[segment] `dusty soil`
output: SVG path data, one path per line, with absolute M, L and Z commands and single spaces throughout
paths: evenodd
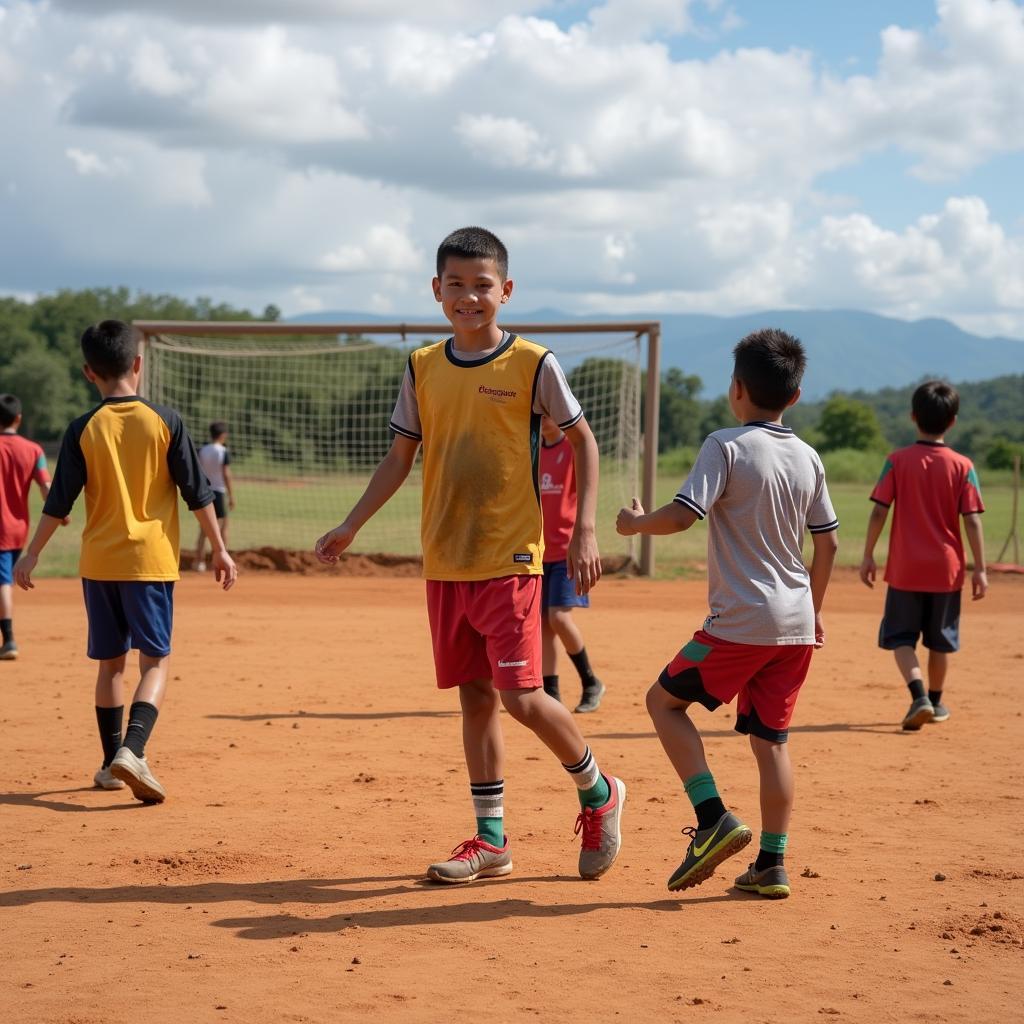
M 99 761 L 79 583 L 46 579 L 16 604 L 21 661 L 0 664 L 4 745 L 0 765 L 0 1001 L 5 1024 L 244 1022 L 520 1020 L 917 1021 L 1019 1020 L 1024 944 L 1024 870 L 1021 853 L 1024 644 L 1024 578 L 999 577 L 985 602 L 964 607 L 963 641 L 947 686 L 951 721 L 908 735 L 897 727 L 908 701 L 888 657 L 873 646 L 881 599 L 842 573 L 827 607 L 828 646 L 816 657 L 790 742 L 798 774 L 798 802 L 788 858 L 794 896 L 776 903 L 736 893 L 730 881 L 748 862 L 741 854 L 698 889 L 674 898 L 664 884 L 682 854 L 690 810 L 645 717 L 643 690 L 705 614 L 703 583 L 606 580 L 581 618 L 592 659 L 610 688 L 602 709 L 582 722 L 601 764 L 628 782 L 623 854 L 611 874 L 590 884 L 575 877 L 575 797 L 560 768 L 532 736 L 508 719 L 507 821 L 515 848 L 515 875 L 461 889 L 422 884 L 422 869 L 473 831 L 454 697 L 434 690 L 421 584 L 412 579 L 356 579 L 249 573 L 229 595 L 193 575 L 179 585 L 173 682 L 148 753 L 170 799 L 156 808 L 88 787 Z M 757 827 L 756 779 L 748 749 L 725 710 L 697 714 L 726 801 Z

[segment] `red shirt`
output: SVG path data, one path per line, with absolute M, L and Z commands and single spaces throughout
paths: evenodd
M 45 454 L 39 445 L 16 434 L 0 433 L 0 550 L 14 550 L 22 548 L 27 541 L 29 524 L 28 495 L 33 480 L 43 483 L 49 483 Z
M 550 446 L 542 441 L 540 460 L 540 484 L 544 529 L 544 562 L 564 561 L 567 557 L 568 547 L 575 523 L 577 511 L 577 498 L 574 467 L 574 450 L 564 434 L 561 439 Z
M 951 592 L 961 589 L 964 581 L 964 556 L 959 516 L 984 511 L 977 474 L 970 460 L 939 442 L 919 441 L 889 455 L 870 499 L 886 507 L 895 503 L 885 575 L 886 581 L 896 589 L 921 592 Z

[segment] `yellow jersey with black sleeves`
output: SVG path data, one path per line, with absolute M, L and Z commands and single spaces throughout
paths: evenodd
M 498 348 L 484 359 L 471 361 L 458 358 L 451 339 L 413 351 L 408 367 L 415 390 L 423 441 L 423 485 L 421 531 L 425 576 L 428 580 L 475 581 L 520 574 L 542 575 L 543 531 L 537 472 L 540 416 L 533 409 L 540 369 L 550 352 L 537 344 L 511 334 Z
M 112 397 L 71 423 L 65 433 L 44 514 L 58 518 L 69 515 L 78 496 L 84 489 L 86 510 L 79 567 L 81 577 L 101 581 L 173 581 L 179 579 L 179 539 L 178 490 L 193 512 L 213 502 L 213 492 L 200 464 L 192 441 L 178 413 L 169 407 L 153 404 L 137 396 Z

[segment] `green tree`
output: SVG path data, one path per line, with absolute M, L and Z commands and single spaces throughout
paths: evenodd
M 887 447 L 874 410 L 864 402 L 841 395 L 835 395 L 827 401 L 822 409 L 817 429 L 821 437 L 821 450 L 826 451 L 841 449 L 852 449 L 864 451 L 880 450 Z
M 23 407 L 23 434 L 34 437 L 53 437 L 60 434 L 76 410 L 69 378 L 63 361 L 57 354 L 47 351 L 37 340 L 21 352 L 3 369 L 4 387 L 20 399 Z
M 1004 437 L 997 437 L 991 443 L 985 456 L 985 464 L 989 469 L 999 470 L 1012 469 L 1015 457 L 1024 458 L 1024 444 L 1014 444 Z
M 702 386 L 701 378 L 672 366 L 662 376 L 659 406 L 659 451 L 664 452 L 677 447 L 698 444 L 701 439 L 701 408 L 697 398 Z

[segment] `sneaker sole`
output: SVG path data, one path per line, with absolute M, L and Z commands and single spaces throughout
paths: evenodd
M 754 893 L 772 899 L 781 899 L 789 897 L 791 891 L 789 886 L 780 884 L 770 885 L 766 886 L 741 884 L 736 883 L 735 887 L 742 891 Z
M 697 865 L 684 875 L 677 879 L 668 881 L 668 889 L 674 892 L 694 887 L 702 883 L 712 876 L 716 868 L 727 859 L 742 850 L 752 841 L 752 831 L 746 826 L 741 826 L 734 830 Z
M 117 779 L 112 783 L 105 784 L 97 781 L 94 778 L 93 788 L 110 791 L 115 790 L 120 790 L 124 788 L 126 784 L 121 780 Z
M 426 876 L 433 881 L 446 884 L 467 884 L 481 878 L 500 877 L 510 875 L 513 870 L 513 863 L 490 868 L 486 868 L 472 875 L 460 878 L 448 877 L 429 868 Z
M 17 660 L 18 656 L 18 652 L 8 652 L 0 655 L 0 660 L 9 661 Z
M 932 715 L 931 723 L 935 724 L 944 723 L 948 721 L 950 717 L 948 713 L 944 715 Z
M 113 763 L 111 767 L 111 774 L 129 787 L 136 798 L 145 803 L 162 803 L 166 798 L 166 793 L 161 789 L 157 789 L 132 772 L 129 767 L 123 764 Z
M 602 683 L 601 687 L 594 700 L 585 704 L 581 701 L 574 709 L 574 713 L 581 714 L 591 713 L 599 708 L 602 699 L 606 692 L 606 689 Z
M 614 856 L 599 872 L 587 874 L 580 872 L 580 877 L 586 880 L 595 880 L 603 876 L 613 865 L 621 850 L 621 822 L 627 790 L 623 781 L 615 777 L 614 782 L 617 788 L 617 796 L 619 809 L 616 838 L 616 850 Z
M 934 721 L 934 712 L 929 709 L 922 708 L 915 715 L 906 717 L 901 724 L 904 731 L 919 731 L 924 725 Z

